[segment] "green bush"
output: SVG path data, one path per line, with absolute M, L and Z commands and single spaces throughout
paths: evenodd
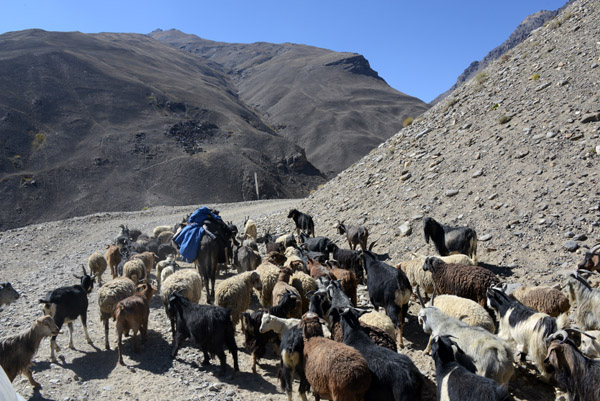
M 403 127 L 406 127 L 412 124 L 413 123 L 413 119 L 412 117 L 408 117 L 404 119 L 403 123 Z
M 476 82 L 481 85 L 489 79 L 489 78 L 486 72 L 482 71 L 483 72 L 478 73 L 475 78 Z
M 528 78 L 533 81 L 537 81 L 540 77 L 540 74 L 536 73 L 533 74 Z

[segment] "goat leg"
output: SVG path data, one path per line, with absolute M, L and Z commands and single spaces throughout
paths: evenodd
M 30 369 L 30 367 L 28 367 L 28 368 L 24 370 L 24 372 L 30 383 L 33 387 L 37 389 L 41 388 L 41 387 L 40 383 L 35 380 L 32 375 L 32 373 Z
M 69 343 L 68 347 L 71 349 L 75 349 L 73 342 L 73 324 L 74 323 L 70 322 L 66 325 L 68 325 L 69 333 Z

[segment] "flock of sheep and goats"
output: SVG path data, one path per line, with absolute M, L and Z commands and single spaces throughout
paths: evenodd
M 109 318 L 116 321 L 119 363 L 123 364 L 122 335 L 132 333 L 133 349 L 138 351 L 137 332 L 144 343 L 148 326 L 149 302 L 158 290 L 171 324 L 173 338 L 172 359 L 187 338 L 192 340 L 204 354 L 203 365 L 216 355 L 220 362 L 219 375 L 227 371 L 225 348 L 233 358 L 233 374 L 239 370 L 234 328 L 240 323 L 247 351 L 252 354 L 252 372 L 270 344 L 280 357 L 278 377 L 283 390 L 291 401 L 293 379 L 299 379 L 299 396 L 306 401 L 306 392 L 312 392 L 316 399 L 347 400 L 422 400 L 424 378 L 411 359 L 399 351 L 404 347 L 402 332 L 411 295 L 421 303 L 417 321 L 430 337 L 426 350 L 435 362 L 438 400 L 513 400 L 507 388 L 516 363 L 533 364 L 541 379 L 554 385 L 570 400 L 600 400 L 600 358 L 600 342 L 600 290 L 589 285 L 587 278 L 595 270 L 600 270 L 600 245 L 593 246 L 560 288 L 504 284 L 491 271 L 476 264 L 477 235 L 472 228 L 446 226 L 429 217 L 424 219 L 425 241 L 432 242 L 440 256 L 417 256 L 394 267 L 386 263 L 386 255 L 377 254 L 367 245 L 368 229 L 338 222 L 338 232 L 347 237 L 350 249 L 343 249 L 326 237 L 315 237 L 313 219 L 293 208 L 287 216 L 295 221 L 295 234 L 257 236 L 256 224 L 247 218 L 243 233 L 221 219 L 217 210 L 201 208 L 177 225 L 156 227 L 151 237 L 126 226 L 105 253 L 92 253 L 78 285 L 62 287 L 49 292 L 43 300 L 44 316 L 37 319 L 27 331 L 0 340 L 0 363 L 11 382 L 22 372 L 34 387 L 39 387 L 30 370 L 31 361 L 44 337 L 50 337 L 51 359 L 55 361 L 56 338 L 62 325 L 67 322 L 72 347 L 73 321 L 80 317 L 86 340 L 91 343 L 86 327 L 87 301 L 95 280 L 99 281 L 98 301 L 105 330 L 105 347 L 110 350 L 108 338 Z M 366 284 L 373 311 L 357 307 L 357 284 Z M 19 296 L 9 283 L 0 284 L 0 305 L 11 303 Z M 221 263 L 235 267 L 238 273 L 215 285 L 215 277 Z M 254 291 L 263 308 L 248 311 Z M 102 275 L 109 266 L 112 280 L 102 283 Z M 574 308 L 575 327 L 569 327 L 569 309 Z M 181 268 L 181 255 L 195 267 Z M 204 283 L 207 304 L 199 304 Z

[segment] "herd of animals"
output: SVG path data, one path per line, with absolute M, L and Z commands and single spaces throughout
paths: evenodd
M 252 356 L 252 373 L 270 345 L 280 357 L 278 378 L 290 401 L 294 379 L 299 379 L 299 395 L 303 401 L 311 391 L 316 400 L 422 400 L 424 378 L 411 359 L 403 353 L 403 328 L 411 298 L 419 300 L 418 322 L 430 337 L 426 350 L 435 363 L 438 400 L 513 400 L 507 388 L 517 363 L 533 364 L 541 380 L 551 383 L 574 401 L 600 400 L 600 358 L 600 343 L 595 340 L 600 331 L 600 290 L 592 287 L 586 280 L 594 270 L 600 270 L 600 245 L 593 246 L 560 288 L 505 284 L 488 269 L 477 264 L 477 235 L 471 227 L 448 227 L 427 216 L 424 220 L 425 241 L 432 242 L 439 256 L 416 256 L 395 266 L 386 263 L 388 256 L 375 253 L 366 227 L 338 224 L 338 233 L 346 236 L 350 249 L 342 249 L 329 238 L 316 236 L 312 217 L 293 208 L 287 216 L 294 221 L 296 233 L 275 237 L 268 233 L 260 237 L 255 223 L 247 218 L 241 234 L 233 224 L 224 222 L 215 209 L 202 225 L 205 231 L 198 246 L 193 268 L 183 268 L 178 262 L 177 235 L 188 219 L 174 226 L 158 226 L 150 237 L 125 226 L 104 253 L 91 254 L 87 271 L 83 265 L 80 284 L 53 289 L 42 300 L 44 314 L 27 331 L 0 340 L 0 363 L 11 382 L 22 372 L 34 387 L 40 387 L 33 377 L 29 365 L 43 338 L 50 337 L 51 360 L 60 350 L 55 340 L 64 322 L 69 326 L 69 347 L 73 348 L 73 321 L 80 317 L 86 340 L 91 343 L 86 324 L 89 292 L 98 281 L 98 302 L 105 331 L 105 347 L 110 350 L 108 333 L 110 317 L 117 323 L 118 363 L 123 364 L 122 335 L 132 333 L 133 350 L 138 350 L 137 332 L 145 343 L 148 326 L 149 302 L 158 290 L 171 324 L 173 338 L 172 359 L 186 340 L 192 339 L 203 353 L 203 365 L 216 355 L 220 362 L 220 376 L 227 371 L 225 348 L 232 355 L 234 372 L 239 371 L 235 330 L 241 324 L 246 349 Z M 19 295 L 9 283 L 0 284 L 0 306 L 16 301 Z M 372 311 L 357 303 L 357 284 L 366 284 Z M 232 265 L 238 272 L 215 286 L 215 278 L 222 266 Z M 248 310 L 255 294 L 263 308 Z M 569 312 L 573 307 L 575 327 L 569 327 Z M 111 280 L 102 282 L 102 274 L 109 268 Z M 203 285 L 207 304 L 199 304 Z

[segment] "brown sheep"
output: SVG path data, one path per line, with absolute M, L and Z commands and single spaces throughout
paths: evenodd
M 136 294 L 120 301 L 115 307 L 114 316 L 116 322 L 118 341 L 118 357 L 120 365 L 124 365 L 122 354 L 122 335 L 130 330 L 133 330 L 133 341 L 134 351 L 138 353 L 137 336 L 137 332 L 141 331 L 142 343 L 145 343 L 148 325 L 149 309 L 149 303 L 156 289 L 155 285 L 143 284 L 138 287 Z
M 324 338 L 320 320 L 315 313 L 309 312 L 302 317 L 301 327 L 303 331 L 304 343 L 304 372 L 315 396 L 335 401 L 353 401 L 362 400 L 371 383 L 371 373 L 363 356 L 355 349 L 342 343 L 338 343 L 332 340 Z
M 105 254 L 105 258 L 110 268 L 112 277 L 113 279 L 117 277 L 117 268 L 119 264 L 122 260 L 122 257 L 120 252 L 120 248 L 116 245 L 107 245 L 107 250 Z
M 569 311 L 570 307 L 569 299 L 558 288 L 544 286 L 536 287 L 530 287 L 523 285 L 514 291 L 511 295 L 523 304 L 539 312 L 545 313 L 553 317 L 557 317 L 561 314 Z
M 299 291 L 296 288 L 289 284 L 292 273 L 291 268 L 280 268 L 277 282 L 276 282 L 272 292 L 272 300 L 273 304 L 277 305 L 283 296 L 284 292 L 291 292 L 296 298 L 296 307 L 293 309 L 288 317 L 299 318 L 302 316 L 302 298 Z
M 328 261 L 329 270 L 337 280 L 339 280 L 342 288 L 345 294 L 349 297 L 352 302 L 354 306 L 357 306 L 357 289 L 358 281 L 356 275 L 352 272 L 348 270 L 340 268 L 335 261 Z

